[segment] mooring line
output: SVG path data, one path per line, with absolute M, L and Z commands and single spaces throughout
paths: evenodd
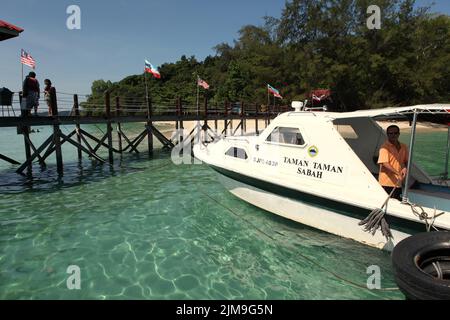
M 199 191 L 205 195 L 207 197 L 215 202 L 229 211 L 239 218 L 243 220 L 252 226 L 258 231 L 262 234 L 275 241 L 275 239 L 268 234 L 263 231 L 246 219 L 241 216 L 243 215 L 238 214 L 231 209 L 221 203 L 220 202 L 201 190 L 199 188 Z
M 304 259 L 309 262 L 332 275 L 336 278 L 351 285 L 362 289 L 371 291 L 368 287 L 352 281 L 352 280 L 347 279 L 332 271 L 323 266 L 319 263 L 308 257 L 302 254 L 297 252 L 298 255 Z M 254 227 L 258 231 L 272 240 L 275 241 L 277 240 L 260 229 L 249 221 L 242 217 L 242 215 L 238 214 L 231 209 L 224 205 L 214 198 L 199 188 L 197 189 L 207 197 L 226 209 L 238 217 Z M 400 289 L 397 287 L 391 287 L 389 288 L 377 288 L 371 290 L 385 291 L 397 291 Z M 286 237 L 284 234 L 277 232 L 279 234 Z

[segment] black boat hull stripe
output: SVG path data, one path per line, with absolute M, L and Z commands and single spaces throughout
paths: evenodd
M 369 214 L 371 210 L 345 203 L 311 194 L 272 183 L 255 178 L 212 165 L 209 166 L 217 172 L 231 179 L 276 195 L 299 201 L 312 206 L 318 207 L 351 217 L 357 219 L 362 220 Z M 386 216 L 386 219 L 392 229 L 411 234 L 426 231 L 425 225 L 422 223 L 391 216 Z

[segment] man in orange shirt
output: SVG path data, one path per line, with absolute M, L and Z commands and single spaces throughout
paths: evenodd
M 391 197 L 401 200 L 401 185 L 406 176 L 407 172 L 408 152 L 408 147 L 404 144 L 399 142 L 398 140 L 400 133 L 399 127 L 395 125 L 390 125 L 386 131 L 388 139 L 381 147 L 379 152 L 378 165 L 380 163 L 379 182 L 389 195 L 392 192 L 393 188 L 396 188 Z

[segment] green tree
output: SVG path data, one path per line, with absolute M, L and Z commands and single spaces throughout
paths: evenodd
M 196 101 L 196 76 L 200 76 L 210 84 L 210 90 L 201 90 L 200 99 L 207 98 L 210 104 L 219 106 L 226 100 L 260 104 L 266 102 L 266 88 L 267 82 L 279 89 L 285 98 L 282 103 L 288 104 L 292 99 L 305 99 L 310 90 L 316 88 L 330 88 L 341 103 L 349 110 L 445 101 L 450 98 L 450 20 L 449 16 L 430 14 L 428 7 L 417 7 L 414 0 L 287 0 L 279 18 L 264 17 L 261 26 L 245 25 L 239 31 L 239 37 L 232 44 L 220 43 L 215 48 L 215 55 L 206 57 L 202 62 L 193 57 L 182 56 L 177 62 L 163 64 L 160 68 L 162 79 L 147 78 L 153 105 L 161 109 L 175 106 L 175 98 L 182 97 L 184 105 L 194 106 Z M 86 105 L 104 103 L 104 91 L 109 90 L 112 95 L 120 95 L 128 105 L 145 104 L 144 75 L 132 75 L 116 83 L 102 80 L 94 81 L 91 94 Z M 368 5 L 380 6 L 382 19 L 380 30 L 369 30 L 366 25 Z

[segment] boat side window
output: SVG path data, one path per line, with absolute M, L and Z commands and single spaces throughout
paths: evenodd
M 245 150 L 241 148 L 234 147 L 230 147 L 226 152 L 225 155 L 232 157 L 246 160 L 248 157 L 248 156 Z
M 305 142 L 298 128 L 282 127 L 276 127 L 267 138 L 266 141 L 276 143 L 281 143 L 294 145 L 298 145 L 300 146 L 305 144 Z

